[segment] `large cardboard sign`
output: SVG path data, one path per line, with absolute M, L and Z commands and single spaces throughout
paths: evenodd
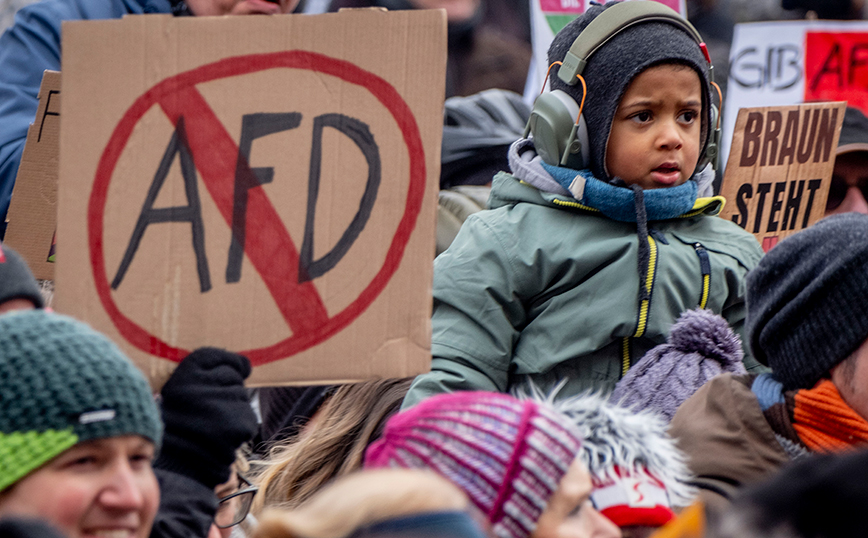
M 61 136 L 57 283 L 57 310 L 83 318 L 119 342 L 158 386 L 190 349 L 207 344 L 247 354 L 254 366 L 250 385 L 328 383 L 419 374 L 429 368 L 432 265 L 446 58 L 445 12 L 353 10 L 334 14 L 261 17 L 183 18 L 151 15 L 63 24 L 64 114 Z
M 55 71 L 45 71 L 39 93 L 39 102 L 34 123 L 29 128 L 17 175 L 9 210 L 7 214 L 7 228 L 4 242 L 22 255 L 37 279 L 50 280 L 54 278 L 56 211 L 60 124 L 60 73 Z
M 580 14 L 585 12 L 591 4 L 591 0 L 530 0 L 533 56 L 526 89 L 525 100 L 531 103 L 539 95 L 548 68 L 547 51 L 555 35 Z M 630 1 L 657 1 L 671 8 L 686 17 L 686 5 L 685 0 L 626 0 Z
M 783 238 L 809 226 L 823 216 L 835 159 L 835 152 L 846 106 L 845 102 L 815 103 L 798 106 L 743 108 L 739 112 L 733 144 L 721 192 L 729 202 L 720 217 L 731 220 L 755 235 L 766 252 Z
M 804 102 L 844 100 L 868 113 L 868 67 L 865 63 L 868 43 L 868 21 L 841 22 L 819 21 L 784 21 L 740 24 L 735 27 L 730 55 L 730 72 L 723 111 L 721 162 L 726 162 L 739 110 L 744 107 L 792 105 Z

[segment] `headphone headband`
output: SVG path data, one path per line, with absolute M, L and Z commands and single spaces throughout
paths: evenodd
M 558 76 L 562 81 L 571 86 L 577 84 L 577 76 L 582 73 L 589 59 L 597 50 L 622 31 L 637 24 L 657 21 L 671 24 L 685 31 L 702 47 L 703 41 L 697 30 L 674 10 L 656 1 L 646 0 L 644 1 L 625 1 L 602 11 L 575 39 L 558 70 Z
M 713 84 L 713 67 L 705 45 L 698 31 L 674 10 L 656 1 L 646 0 L 642 1 L 624 1 L 601 11 L 574 40 L 563 61 L 558 70 L 558 78 L 570 86 L 577 84 L 590 57 L 613 38 L 629 27 L 646 22 L 662 22 L 672 25 L 688 34 L 702 51 L 707 64 L 709 81 Z M 525 137 L 532 133 L 537 151 L 546 163 L 580 169 L 587 167 L 589 160 L 589 147 L 584 113 L 577 120 L 574 109 L 581 107 L 564 104 L 575 101 L 566 92 L 556 90 L 540 95 L 535 102 L 525 132 Z M 698 169 L 703 169 L 710 161 L 716 170 L 720 135 L 719 122 L 719 113 L 713 103 L 709 103 L 711 115 Z

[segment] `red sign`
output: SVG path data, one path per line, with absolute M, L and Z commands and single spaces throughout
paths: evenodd
M 543 12 L 548 13 L 578 14 L 583 12 L 585 0 L 540 0 L 540 6 Z
M 410 178 L 405 211 L 392 238 L 384 264 L 356 299 L 335 315 L 329 316 L 315 287 L 309 278 L 299 278 L 299 250 L 262 189 L 249 189 L 244 251 L 261 277 L 293 334 L 289 338 L 263 348 L 238 351 L 250 358 L 252 365 L 260 365 L 288 357 L 318 344 L 344 328 L 361 314 L 380 294 L 398 267 L 420 211 L 425 188 L 426 173 L 423 147 L 416 121 L 401 95 L 385 80 L 348 62 L 315 53 L 297 50 L 274 53 L 232 57 L 179 74 L 158 83 L 138 98 L 120 120 L 100 158 L 88 207 L 88 239 L 93 276 L 101 302 L 118 330 L 131 344 L 147 353 L 175 361 L 181 360 L 190 351 L 173 347 L 145 330 L 122 313 L 114 301 L 106 272 L 103 245 L 104 216 L 108 190 L 116 165 L 138 122 L 153 106 L 159 106 L 177 129 L 182 116 L 190 152 L 197 156 L 195 164 L 208 191 L 228 225 L 232 228 L 236 161 L 225 157 L 239 154 L 239 148 L 195 86 L 206 82 L 277 68 L 304 69 L 333 76 L 367 90 L 389 111 L 401 131 L 410 159 Z M 245 174 L 254 174 L 248 167 Z
M 847 101 L 849 105 L 868 113 L 868 33 L 848 32 L 819 32 L 807 31 L 805 40 L 805 67 L 804 98 L 805 102 L 816 101 Z

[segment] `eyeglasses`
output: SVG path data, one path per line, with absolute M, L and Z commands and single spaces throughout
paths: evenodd
M 243 476 L 239 472 L 238 477 L 241 483 L 242 489 L 220 499 L 218 507 L 213 521 L 218 528 L 228 528 L 240 523 L 246 518 L 252 503 L 254 497 L 258 490 L 258 487 L 254 486 Z

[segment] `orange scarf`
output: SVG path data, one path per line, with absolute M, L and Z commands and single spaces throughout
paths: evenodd
M 812 452 L 830 453 L 849 449 L 856 446 L 868 444 L 868 422 L 847 405 L 841 397 L 835 385 L 829 380 L 822 380 L 812 389 L 799 390 L 795 394 L 795 401 L 793 427 L 801 440 Z

